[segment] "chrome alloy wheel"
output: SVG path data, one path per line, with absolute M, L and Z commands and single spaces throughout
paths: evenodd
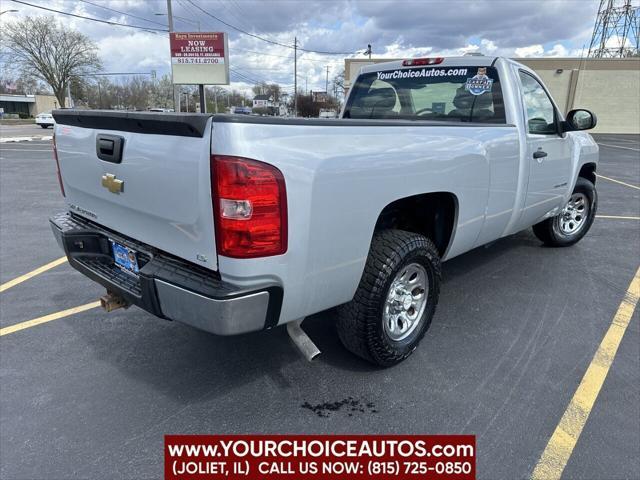
M 383 316 L 384 331 L 392 341 L 401 341 L 410 335 L 420 323 L 427 304 L 429 289 L 429 281 L 426 269 L 418 263 L 412 263 L 403 267 L 398 273 L 392 282 L 384 305 Z
M 566 236 L 569 236 L 573 235 L 579 231 L 585 223 L 589 214 L 589 200 L 585 194 L 581 193 L 573 193 L 569 200 L 558 217 L 558 227 L 561 233 Z

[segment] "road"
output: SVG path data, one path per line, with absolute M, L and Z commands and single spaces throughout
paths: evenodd
M 477 435 L 479 479 L 529 478 L 557 426 L 614 317 L 640 262 L 640 139 L 636 136 L 600 136 L 602 161 L 597 184 L 600 198 L 599 215 L 590 233 L 576 246 L 563 249 L 543 248 L 529 230 L 501 240 L 444 263 L 441 299 L 434 321 L 419 350 L 405 363 L 388 370 L 377 369 L 347 353 L 336 338 L 333 312 L 323 312 L 306 321 L 307 331 L 324 353 L 310 365 L 296 352 L 283 329 L 235 337 L 216 337 L 176 323 L 160 320 L 135 307 L 107 314 L 96 308 L 0 336 L 0 477 L 10 479 L 61 478 L 161 478 L 164 433 L 467 433 Z M 49 141 L 0 145 L 0 283 L 6 283 L 62 256 L 48 226 L 48 216 L 65 208 L 58 186 Z M 565 478 L 640 479 L 640 331 L 637 308 L 565 471 Z M 0 326 L 5 327 L 95 301 L 104 291 L 64 263 L 0 293 Z M 317 405 L 352 398 L 364 408 L 321 409 L 322 417 L 302 405 L 306 402 Z
M 0 127 L 0 138 L 15 137 L 27 137 L 31 136 L 35 137 L 52 135 L 54 129 L 50 128 L 44 129 L 41 126 L 33 124 L 19 125 L 8 125 L 2 124 Z

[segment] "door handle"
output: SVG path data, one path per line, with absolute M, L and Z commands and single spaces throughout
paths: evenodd
M 120 136 L 105 134 L 98 134 L 96 137 L 96 156 L 102 160 L 113 163 L 121 163 L 124 142 L 124 138 Z
M 542 158 L 547 157 L 548 154 L 540 148 L 541 149 L 539 149 L 533 153 L 533 158 L 539 160 L 540 162 Z

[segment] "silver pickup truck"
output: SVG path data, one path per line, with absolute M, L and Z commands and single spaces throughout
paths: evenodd
M 108 290 L 101 303 L 108 310 L 134 304 L 164 319 L 179 321 L 215 334 L 230 335 L 286 325 L 296 344 L 311 358 L 317 352 L 299 325 L 309 315 L 337 306 L 337 333 L 349 351 L 381 366 L 391 366 L 407 358 L 421 341 L 434 316 L 440 290 L 441 262 L 531 226 L 541 242 L 553 246 L 571 246 L 586 234 L 594 219 L 598 199 L 595 188 L 598 146 L 584 130 L 595 127 L 597 117 L 587 110 L 574 110 L 563 115 L 536 74 L 526 67 L 505 57 L 422 58 L 363 67 L 350 91 L 339 120 L 224 115 L 55 110 L 55 146 L 60 185 L 69 209 L 51 218 L 51 227 L 72 266 Z

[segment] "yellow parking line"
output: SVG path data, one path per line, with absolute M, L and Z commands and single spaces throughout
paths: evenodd
M 596 215 L 596 218 L 611 219 L 632 220 L 640 220 L 640 217 L 636 216 L 621 216 L 601 215 Z
M 640 267 L 636 273 L 611 323 L 582 380 L 547 445 L 532 474 L 532 480 L 551 480 L 560 479 L 566 465 L 580 436 L 615 357 L 619 346 L 634 312 L 640 296 Z
M 640 187 L 627 183 L 608 177 L 598 174 L 595 175 L 598 177 L 616 183 L 632 188 L 639 190 L 640 190 Z
M 46 271 L 57 266 L 66 262 L 68 258 L 62 257 L 49 263 L 30 272 L 5 283 L 0 286 L 0 292 L 2 292 L 29 279 Z
M 100 304 L 99 300 L 87 304 L 61 311 L 9 326 L 8 327 L 0 328 L 0 336 L 8 335 L 9 334 L 45 323 L 62 318 L 88 310 L 98 307 Z

